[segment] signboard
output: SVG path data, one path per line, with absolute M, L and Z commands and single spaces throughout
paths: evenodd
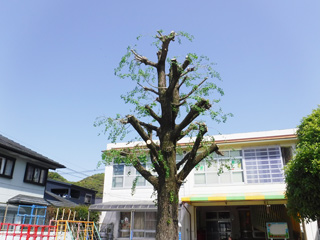
M 289 230 L 286 222 L 268 222 L 266 223 L 267 229 L 267 233 L 268 239 L 289 239 Z

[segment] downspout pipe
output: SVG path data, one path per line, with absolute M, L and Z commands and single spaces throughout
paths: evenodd
M 191 213 L 190 212 L 185 205 L 185 204 L 183 201 L 182 204 L 188 213 L 189 215 L 189 236 L 190 234 L 189 239 L 191 240 L 192 235 L 191 228 Z

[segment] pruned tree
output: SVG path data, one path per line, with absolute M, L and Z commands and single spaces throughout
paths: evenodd
M 316 220 L 320 218 L 320 139 L 320 106 L 308 116 L 302 119 L 301 123 L 298 127 L 297 133 L 298 143 L 296 149 L 296 154 L 286 167 L 285 172 L 285 179 L 287 184 L 286 195 L 288 200 L 287 207 L 290 214 L 297 220 Z
M 169 45 L 176 40 L 180 43 L 183 38 L 192 41 L 193 36 L 182 32 L 173 32 L 164 36 L 162 30 L 156 33 L 154 45 L 158 48 L 155 62 L 140 54 L 135 47 L 128 47 L 127 52 L 122 58 L 118 66 L 115 70 L 115 74 L 122 79 L 127 78 L 132 79 L 136 84 L 134 89 L 121 97 L 127 103 L 134 104 L 134 110 L 124 117 L 119 115 L 115 118 L 102 117 L 97 121 L 97 125 L 104 125 L 109 138 L 113 142 L 121 141 L 128 133 L 130 127 L 134 129 L 144 144 L 137 144 L 132 148 L 107 150 L 103 155 L 103 163 L 115 162 L 122 162 L 133 165 L 136 169 L 154 188 L 157 194 L 157 207 L 158 205 L 156 240 L 170 239 L 174 240 L 178 239 L 178 223 L 179 189 L 192 169 L 213 152 L 220 154 L 219 149 L 213 139 L 204 137 L 208 130 L 207 125 L 202 121 L 194 121 L 201 116 L 206 115 L 219 122 L 226 120 L 227 115 L 222 113 L 221 109 L 212 107 L 219 102 L 219 97 L 223 95 L 223 90 L 216 85 L 214 80 L 220 79 L 219 74 L 213 69 L 213 65 L 207 57 L 189 53 L 180 62 L 178 57 L 168 58 Z M 181 154 L 178 141 L 190 135 L 190 143 L 187 148 L 183 149 L 184 153 L 182 160 L 176 161 L 177 154 Z M 145 163 L 151 160 L 152 170 L 145 167 Z

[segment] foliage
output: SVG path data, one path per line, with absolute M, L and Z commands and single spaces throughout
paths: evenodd
M 287 186 L 286 195 L 288 199 L 287 207 L 290 214 L 297 219 L 315 220 L 320 217 L 320 138 L 320 106 L 314 110 L 310 115 L 302 119 L 301 123 L 298 127 L 297 134 L 298 142 L 295 155 L 292 161 L 290 161 L 285 170 L 285 174 Z
M 104 126 L 104 130 L 112 144 L 122 140 L 130 133 L 130 128 L 135 130 L 138 136 L 135 140 L 143 140 L 139 143 L 135 142 L 122 149 L 110 149 L 104 152 L 102 158 L 102 163 L 107 164 L 112 163 L 123 163 L 134 166 L 141 176 L 151 183 L 157 194 L 157 204 L 158 210 L 156 239 L 177 239 L 178 221 L 178 193 L 181 185 L 193 168 L 212 153 L 222 154 L 212 138 L 205 138 L 208 129 L 202 117 L 207 116 L 216 122 L 226 121 L 228 114 L 223 113 L 217 104 L 224 93 L 222 89 L 216 85 L 216 80 L 220 81 L 220 76 L 214 69 L 214 64 L 205 56 L 200 56 L 191 52 L 182 58 L 178 55 L 168 56 L 169 45 L 177 39 L 180 44 L 184 38 L 189 41 L 193 41 L 193 36 L 183 32 L 172 32 L 167 35 L 163 35 L 163 31 L 158 31 L 152 46 L 156 47 L 157 52 L 155 62 L 139 54 L 138 45 L 129 46 L 115 71 L 115 75 L 121 79 L 131 79 L 136 86 L 132 90 L 121 96 L 125 104 L 133 105 L 131 113 L 125 116 L 119 114 L 114 117 L 103 117 L 98 119 L 95 126 Z M 176 163 L 176 155 L 182 152 L 179 148 L 178 141 L 186 136 L 190 137 L 190 144 L 183 149 L 185 153 L 183 158 L 180 162 Z M 138 42 L 143 38 L 137 37 Z
M 59 174 L 60 173 L 54 172 L 48 172 L 48 179 L 50 179 L 62 182 L 69 183 L 70 183 L 70 182 Z
M 89 218 L 88 220 L 88 218 L 89 206 L 83 205 L 80 206 L 63 208 L 58 208 L 50 206 L 47 209 L 47 215 L 50 221 L 51 219 L 58 220 L 67 220 L 84 221 L 92 221 L 96 223 L 96 225 L 99 221 L 100 212 L 94 212 L 90 211 Z M 57 215 L 58 212 L 58 217 Z

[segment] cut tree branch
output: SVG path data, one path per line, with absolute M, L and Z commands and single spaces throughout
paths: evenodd
M 181 140 L 183 138 L 192 131 L 195 130 L 199 129 L 197 127 L 197 122 L 193 123 L 191 123 L 188 128 L 184 131 L 181 132 L 180 136 L 179 136 L 177 141 Z
M 181 67 L 183 71 L 186 69 L 191 62 L 189 56 L 186 56 L 186 58 L 184 62 Z
M 137 160 L 137 151 L 136 153 L 137 148 L 141 150 L 145 150 L 145 148 L 140 145 L 136 145 L 133 149 L 128 149 L 130 148 L 124 149 L 120 152 L 120 155 L 125 157 L 129 158 L 132 163 L 136 158 Z M 155 169 L 159 174 L 162 170 L 157 159 L 157 155 L 154 155 L 154 151 L 151 151 L 150 149 L 149 153 L 151 158 L 151 161 Z M 152 137 L 150 134 L 150 132 L 148 132 L 148 135 L 150 138 L 151 139 L 146 141 L 148 147 L 152 142 L 153 144 Z M 158 146 L 155 147 L 158 148 Z
M 195 157 L 199 148 L 200 145 L 203 139 L 204 134 L 208 131 L 206 124 L 202 123 L 198 123 L 197 122 L 199 131 L 198 133 L 195 141 L 193 145 L 192 150 L 186 155 L 189 155 L 188 158 L 182 160 L 185 162 L 188 160 L 187 165 L 192 165 L 192 161 Z M 179 167 L 184 163 L 179 163 Z M 178 163 L 177 166 L 178 168 Z
M 157 37 L 162 41 L 162 46 L 160 50 L 159 50 L 157 54 L 158 56 L 158 64 L 161 63 L 165 62 L 167 55 L 169 43 L 172 41 L 174 41 L 176 34 L 173 30 L 169 35 L 161 35 Z
M 198 150 L 201 143 L 203 139 L 204 134 L 208 131 L 206 124 L 202 123 L 194 123 L 196 124 L 192 124 L 194 129 L 196 126 L 194 125 L 198 125 L 198 130 L 199 130 L 198 134 L 194 143 L 191 151 L 186 155 L 188 157 L 183 158 L 177 165 L 178 170 L 179 169 L 181 165 L 185 163 L 187 160 L 192 159 L 196 156 Z M 191 132 L 191 128 L 187 128 L 190 129 Z
M 144 56 L 142 56 L 138 54 L 132 49 L 131 48 L 131 52 L 135 55 L 135 59 L 140 62 L 146 64 L 144 65 L 149 65 L 155 67 L 157 67 L 157 64 L 149 60 Z
M 183 77 L 189 73 L 190 72 L 195 71 L 195 67 L 191 67 L 193 68 L 187 68 L 187 70 L 181 74 L 181 77 Z
M 171 66 L 169 76 L 169 86 L 167 90 L 167 96 L 172 96 L 173 94 L 174 89 L 175 89 L 180 77 L 179 71 L 179 67 L 176 59 L 175 58 L 171 60 Z
M 155 113 L 149 105 L 146 105 L 145 107 L 149 112 L 152 118 L 153 117 L 159 124 L 161 122 L 161 118 Z
M 210 146 L 205 148 L 202 152 L 197 155 L 196 155 L 193 157 L 190 156 L 188 160 L 181 171 L 178 173 L 178 177 L 179 181 L 184 181 L 184 180 L 192 170 L 194 167 L 198 165 L 201 161 L 212 153 L 215 152 L 219 155 L 224 155 L 219 151 L 219 147 L 213 142 Z M 198 148 L 198 149 L 197 152 L 201 150 L 203 148 Z M 192 148 L 192 150 L 191 152 L 194 150 Z M 190 153 L 191 156 L 192 153 Z
M 133 162 L 133 165 L 140 174 L 149 182 L 157 189 L 158 185 L 158 178 L 150 173 L 148 170 L 147 171 L 140 162 L 139 159 L 135 159 Z
M 127 115 L 127 122 L 131 124 L 134 129 L 135 129 L 140 136 L 147 144 L 147 146 L 155 157 L 157 158 L 157 165 L 158 163 L 160 167 L 164 167 L 161 165 L 163 164 L 158 162 L 158 146 L 150 139 L 148 135 L 144 130 L 139 120 L 138 120 L 132 115 Z
M 153 89 L 149 88 L 144 86 L 139 83 L 136 83 L 145 90 L 148 91 L 155 93 L 157 95 L 159 95 L 159 93 Z
M 159 128 L 151 124 L 140 121 L 139 120 L 140 125 L 146 128 L 148 132 L 150 131 L 154 131 L 158 133 L 159 129 Z
M 191 108 L 189 112 L 179 125 L 176 126 L 174 132 L 175 130 L 175 135 L 178 139 L 180 137 L 181 131 L 191 123 L 192 123 L 192 121 L 200 115 L 201 111 L 203 111 L 207 110 L 211 108 L 211 104 L 207 101 L 209 100 L 202 99 L 193 106 Z
M 184 101 L 186 99 L 198 89 L 208 78 L 206 77 L 204 80 L 197 85 L 193 87 L 193 89 L 185 96 L 179 99 L 179 101 Z
M 183 80 L 181 82 L 178 87 L 179 90 L 180 88 L 185 82 L 188 78 L 188 76 L 184 76 Z M 180 77 L 181 77 L 181 76 L 180 75 Z

